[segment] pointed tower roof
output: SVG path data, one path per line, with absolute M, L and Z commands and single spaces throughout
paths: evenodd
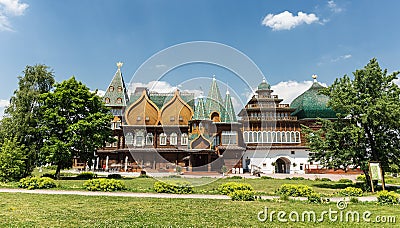
M 123 63 L 118 61 L 117 66 L 118 68 L 109 86 L 108 87 L 106 92 L 103 98 L 103 102 L 104 101 L 106 106 L 117 107 L 125 107 L 127 103 L 128 99 L 128 98 L 124 81 L 122 76 L 121 69 Z
M 198 100 L 196 105 L 193 119 L 198 120 L 202 120 L 206 119 L 206 117 L 204 105 L 203 99 L 201 96 Z
M 212 81 L 212 82 L 208 95 L 207 100 L 206 98 L 205 111 L 206 115 L 210 115 L 211 113 L 216 111 L 217 112 L 221 113 L 222 100 L 219 88 L 216 80 L 214 75 Z
M 231 97 L 229 91 L 230 90 L 227 90 L 225 98 L 224 110 L 224 114 L 222 118 L 222 121 L 225 122 L 237 122 L 237 119 L 234 110 Z

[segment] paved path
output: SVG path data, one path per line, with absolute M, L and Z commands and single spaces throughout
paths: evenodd
M 38 189 L 34 190 L 18 189 L 14 189 L 0 188 L 0 192 L 11 193 L 18 193 L 39 194 L 62 195 L 71 195 L 94 196 L 107 196 L 126 197 L 149 198 L 171 198 L 194 199 L 230 199 L 230 197 L 225 195 L 217 195 L 195 194 L 177 194 L 155 193 L 145 193 L 123 192 L 98 192 L 84 191 L 50 190 L 42 190 Z M 377 201 L 377 198 L 374 196 L 364 196 L 362 197 L 356 197 L 362 202 L 366 202 Z M 348 197 L 333 197 L 329 198 L 331 202 L 345 201 L 349 201 L 351 199 Z M 261 199 L 279 199 L 279 196 L 261 196 Z M 303 201 L 307 200 L 307 197 L 289 197 L 289 198 Z

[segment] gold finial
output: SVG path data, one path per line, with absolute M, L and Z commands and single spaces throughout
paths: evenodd
M 317 81 L 317 77 L 319 77 L 315 74 L 313 74 L 312 77 L 314 80 L 315 83 Z
M 119 71 L 122 66 L 124 64 L 121 62 L 117 62 L 116 64 L 118 68 Z

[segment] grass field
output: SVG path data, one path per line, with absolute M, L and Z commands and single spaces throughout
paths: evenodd
M 367 203 L 349 204 L 345 212 L 350 210 L 362 213 L 368 210 L 372 213 L 370 223 L 362 221 L 358 223 L 348 222 L 331 222 L 326 215 L 324 222 L 290 222 L 284 223 L 277 221 L 276 214 L 273 221 L 259 222 L 256 215 L 266 207 L 270 210 L 289 212 L 295 210 L 299 213 L 312 210 L 319 214 L 326 209 L 338 210 L 335 203 L 315 205 L 304 202 L 289 202 L 265 201 L 241 202 L 226 200 L 188 199 L 169 199 L 110 197 L 64 195 L 43 195 L 16 193 L 0 193 L 0 227 L 141 227 L 145 226 L 150 227 L 241 227 L 310 227 L 382 227 L 383 224 L 374 223 L 376 216 L 397 216 L 396 223 L 385 224 L 384 227 L 400 227 L 400 207 L 386 206 L 380 206 L 373 203 Z

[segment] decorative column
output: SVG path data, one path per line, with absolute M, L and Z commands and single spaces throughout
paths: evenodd
M 106 159 L 106 166 L 105 171 L 108 171 L 109 167 L 108 166 L 109 160 L 109 156 L 107 156 Z
M 128 169 L 127 165 L 128 167 L 128 156 L 126 156 L 125 159 L 125 168 L 124 166 L 125 170 L 124 168 L 125 172 L 127 172 L 127 167 Z

